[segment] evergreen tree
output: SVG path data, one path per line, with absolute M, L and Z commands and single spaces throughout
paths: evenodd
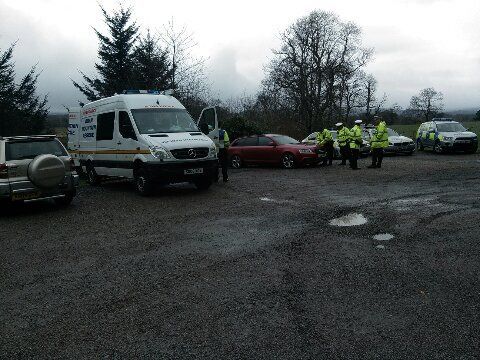
M 135 22 L 131 22 L 131 8 L 126 9 L 122 7 L 111 15 L 101 6 L 100 7 L 104 17 L 104 21 L 108 28 L 109 35 L 103 35 L 96 28 L 94 30 L 100 42 L 98 54 L 99 58 L 99 62 L 94 65 L 98 73 L 98 78 L 93 78 L 86 76 L 82 71 L 83 85 L 73 81 L 74 86 L 78 88 L 91 102 L 101 97 L 111 96 L 115 93 L 120 93 L 122 90 L 134 87 L 135 83 L 135 79 L 133 70 L 134 66 L 134 57 L 135 43 L 137 40 L 138 27 Z
M 169 62 L 167 50 L 161 48 L 158 44 L 159 40 L 151 35 L 149 30 L 144 38 L 140 39 L 134 53 L 134 73 L 136 80 L 136 88 L 141 89 L 167 89 L 170 84 L 170 81 L 173 71 Z
M 13 135 L 37 134 L 42 132 L 48 112 L 47 103 L 47 96 L 41 98 L 36 95 L 36 90 L 39 73 L 37 75 L 35 66 L 22 78 L 19 84 L 15 84 L 15 75 L 14 64 L 12 60 L 13 56 L 14 45 L 0 55 L 0 135 L 4 136 Z

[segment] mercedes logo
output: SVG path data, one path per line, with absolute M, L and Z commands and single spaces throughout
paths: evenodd
M 188 152 L 189 157 L 191 158 L 195 158 L 196 156 L 196 151 L 193 149 L 189 149 Z

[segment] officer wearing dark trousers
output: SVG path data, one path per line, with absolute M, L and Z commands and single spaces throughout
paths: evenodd
M 376 127 L 374 132 L 370 139 L 372 155 L 372 164 L 367 168 L 381 168 L 382 160 L 383 160 L 384 148 L 388 147 L 389 142 L 388 141 L 388 134 L 387 127 L 385 122 L 380 119 L 382 118 L 375 116 L 376 123 Z
M 337 130 L 337 141 L 340 151 L 340 153 L 342 161 L 340 165 L 346 165 L 346 162 L 350 155 L 349 146 L 349 139 L 350 133 L 349 128 L 345 127 L 343 123 L 340 122 L 336 124 Z
M 317 133 L 317 144 L 326 154 L 326 156 L 323 161 L 322 166 L 326 166 L 328 160 L 328 165 L 330 166 L 332 165 L 334 148 L 333 146 L 334 142 L 333 137 L 331 133 L 328 129 L 323 129 L 323 131 Z
M 218 151 L 219 165 L 221 166 L 222 170 L 223 182 L 228 182 L 228 168 L 229 164 L 228 157 L 228 149 L 230 145 L 229 137 L 227 132 L 223 129 L 221 123 L 219 123 L 219 153 Z
M 350 131 L 350 143 L 349 141 L 350 149 L 350 167 L 354 170 L 358 170 L 358 160 L 360 151 L 360 147 L 363 141 L 362 134 L 362 130 L 360 126 L 362 124 L 362 120 L 356 120 L 355 125 Z

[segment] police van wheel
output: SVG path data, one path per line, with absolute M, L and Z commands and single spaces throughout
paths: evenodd
M 93 186 L 100 184 L 100 179 L 95 170 L 94 166 L 90 163 L 88 163 L 86 168 L 87 176 L 87 180 L 90 185 L 95 185 Z
M 135 189 L 138 194 L 143 196 L 147 196 L 151 194 L 153 191 L 153 186 L 152 181 L 147 175 L 146 171 L 144 169 L 140 169 L 136 172 L 135 179 Z
M 421 141 L 419 140 L 417 140 L 417 149 L 421 151 L 424 151 L 424 147 Z
M 434 149 L 433 147 L 434 152 L 438 154 L 442 153 L 442 148 L 440 144 L 441 143 L 437 141 L 436 143 L 435 141 Z

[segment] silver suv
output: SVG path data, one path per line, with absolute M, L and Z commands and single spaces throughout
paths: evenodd
M 59 205 L 69 205 L 76 194 L 79 178 L 74 170 L 73 161 L 60 141 L 54 136 L 30 136 L 0 137 L 0 201 L 11 202 L 32 201 L 52 199 Z

